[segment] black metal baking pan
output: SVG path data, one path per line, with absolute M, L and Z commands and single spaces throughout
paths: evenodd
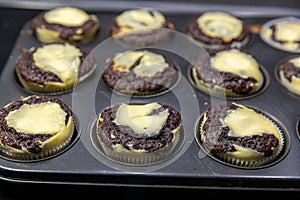
M 107 57 L 111 56 L 116 52 L 132 47 L 125 46 L 115 43 L 108 35 L 108 27 L 114 17 L 123 10 L 129 9 L 128 4 L 132 7 L 146 7 L 151 4 L 138 4 L 122 2 L 116 10 L 111 7 L 103 6 L 99 2 L 94 7 L 88 3 L 82 7 L 95 14 L 99 17 L 101 24 L 101 29 L 99 33 L 93 40 L 82 44 L 82 48 L 90 50 L 97 60 L 98 66 L 95 74 L 82 84 L 75 88 L 72 92 L 55 95 L 72 107 L 78 120 L 77 127 L 77 133 L 71 146 L 56 156 L 41 160 L 25 162 L 8 159 L 0 155 L 0 178 L 5 181 L 15 183 L 47 183 L 54 184 L 116 186 L 182 188 L 207 188 L 224 189 L 293 190 L 300 190 L 300 162 L 299 117 L 300 109 L 298 105 L 300 98 L 290 93 L 278 83 L 274 73 L 279 63 L 284 59 L 293 54 L 273 48 L 262 41 L 258 34 L 252 33 L 250 41 L 244 48 L 255 56 L 266 71 L 268 83 L 263 92 L 250 98 L 234 100 L 214 97 L 200 91 L 191 84 L 189 78 L 190 56 L 200 47 L 193 44 L 185 46 L 188 40 L 185 36 L 187 24 L 195 17 L 203 11 L 220 9 L 231 12 L 244 20 L 247 25 L 261 25 L 274 18 L 285 16 L 300 16 L 300 9 L 289 7 L 276 8 L 259 6 L 255 7 L 247 6 L 220 5 L 216 6 L 204 5 L 195 3 L 181 7 L 182 3 L 174 3 L 152 4 L 152 8 L 160 10 L 173 22 L 178 33 L 174 38 L 160 46 L 160 45 L 152 47 L 160 49 L 172 57 L 180 69 L 181 74 L 179 82 L 169 92 L 159 95 L 145 98 L 125 96 L 116 94 L 107 88 L 101 80 L 99 75 Z M 105 157 L 95 144 L 94 125 L 98 113 L 107 106 L 123 101 L 140 103 L 153 101 L 157 101 L 172 105 L 181 112 L 183 118 L 185 138 L 176 154 L 169 159 L 153 165 L 139 166 L 131 166 L 113 161 Z M 260 108 L 274 117 L 285 129 L 287 144 L 279 160 L 272 165 L 256 169 L 247 169 L 230 166 L 215 160 L 204 153 L 195 140 L 195 131 L 199 117 L 211 104 L 231 101 Z M 22 96 L 26 96 L 32 94 L 21 88 L 16 79 L 14 72 L 14 66 L 17 58 L 21 53 L 18 47 L 29 48 L 39 44 L 37 40 L 26 31 L 30 28 L 30 19 L 22 24 L 8 58 L 1 71 L 0 88 L 0 102 L 1 106 Z M 196 5 L 202 9 L 196 10 L 192 5 Z M 40 6 L 41 10 L 47 7 Z

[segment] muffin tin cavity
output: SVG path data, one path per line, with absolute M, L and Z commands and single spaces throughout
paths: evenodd
M 190 41 L 206 49 L 222 49 L 227 47 L 229 46 L 227 45 L 212 45 L 206 44 L 200 41 L 193 39 L 189 33 L 187 34 L 189 37 Z M 244 48 L 251 44 L 253 36 L 252 37 L 252 33 L 248 33 L 250 34 L 242 41 L 240 42 L 234 42 L 228 47 L 236 48 Z
M 174 89 L 179 82 L 181 77 L 181 68 L 184 66 L 179 66 L 177 62 L 173 58 L 177 56 L 169 52 L 161 49 L 151 48 L 143 48 L 136 50 L 132 50 L 120 52 L 114 55 L 103 69 L 102 76 L 102 80 L 106 86 L 108 88 L 114 93 L 120 95 L 144 98 L 160 96 Z M 136 59 L 131 67 L 124 67 L 123 63 L 129 62 L 128 59 Z M 126 56 L 128 60 L 125 60 Z
M 284 158 L 288 153 L 290 149 L 290 137 L 288 132 L 284 125 L 277 119 L 265 111 L 251 106 L 247 106 L 248 108 L 258 110 L 259 112 L 262 116 L 273 124 L 274 124 L 280 134 L 280 136 L 282 141 L 282 145 L 277 155 L 275 155 L 275 158 L 261 162 L 248 160 L 230 158 L 225 156 L 211 153 L 208 149 L 203 146 L 203 140 L 202 142 L 200 130 L 203 122 L 204 122 L 205 114 L 208 110 L 202 114 L 199 118 L 197 123 L 195 126 L 195 138 L 198 145 L 203 152 L 212 159 L 218 162 L 231 167 L 243 169 L 259 169 L 269 167 L 275 165 L 284 159 Z
M 260 66 L 260 71 L 262 75 L 262 79 L 263 79 L 262 83 L 258 90 L 252 93 L 244 95 L 239 95 L 235 94 L 235 95 L 230 94 L 226 94 L 226 91 L 223 89 L 218 89 L 218 91 L 213 91 L 215 90 L 211 89 L 204 85 L 199 87 L 199 85 L 197 85 L 193 76 L 193 67 L 191 64 L 188 69 L 187 77 L 192 86 L 201 92 L 206 94 L 212 97 L 217 97 L 230 100 L 243 100 L 253 98 L 262 94 L 268 87 L 270 83 L 270 80 L 269 75 L 266 69 L 261 65 Z
M 208 11 L 204 12 L 195 19 L 188 24 L 187 31 L 188 35 L 197 43 L 207 49 L 218 49 L 226 47 L 240 48 L 246 45 L 250 40 L 250 31 L 243 21 L 237 17 L 230 13 L 219 10 L 220 11 Z
M 0 158 L 10 161 L 14 162 L 25 163 L 29 163 L 40 162 L 51 159 L 57 157 L 66 152 L 75 145 L 75 143 L 79 140 L 82 130 L 82 128 L 79 120 L 77 116 L 73 114 L 73 122 L 74 120 L 73 132 L 70 138 L 65 142 L 64 146 L 62 146 L 52 151 L 50 151 L 42 156 L 28 156 L 23 158 L 14 156 L 16 155 L 11 154 L 7 154 L 1 151 L 0 152 Z
M 77 43 L 87 41 L 94 37 L 99 31 L 101 22 L 100 22 L 96 15 L 91 15 L 82 9 L 73 7 L 65 6 L 54 8 L 53 9 L 41 12 L 32 19 L 31 24 L 32 31 L 37 40 L 38 40 L 42 43 L 62 42 Z
M 288 56 L 280 61 L 275 68 L 274 72 L 274 76 L 277 81 L 287 92 L 288 93 L 298 98 L 300 97 L 300 69 L 300 56 L 298 55 L 291 55 L 293 56 Z
M 279 18 L 273 19 L 263 24 L 260 32 L 260 36 L 263 41 L 272 47 L 280 50 L 292 53 L 299 53 L 300 51 L 300 18 L 294 17 L 281 17 L 283 18 Z
M 164 149 L 158 150 L 154 152 L 145 153 L 141 153 L 135 152 L 136 153 L 128 152 L 117 152 L 113 150 L 108 148 L 104 148 L 100 143 L 99 139 L 97 135 L 97 124 L 96 126 L 97 120 L 93 124 L 91 130 L 90 136 L 94 147 L 104 158 L 114 162 L 115 164 L 119 164 L 119 169 L 124 170 L 122 166 L 137 167 L 141 167 L 140 170 L 147 169 L 147 167 L 152 166 L 159 168 L 167 163 L 173 159 L 171 158 L 176 158 L 175 156 L 181 151 L 185 141 L 185 135 L 183 127 L 181 127 L 176 137 L 174 137 L 174 141 Z
M 169 21 L 164 15 L 164 14 L 160 12 L 155 10 L 141 9 L 132 9 L 130 10 L 126 10 L 121 13 L 115 17 L 109 28 L 109 34 L 117 40 L 122 42 L 125 44 L 141 46 L 146 46 L 163 42 L 171 38 L 172 36 L 172 32 L 175 28 L 173 22 Z
M 94 57 L 86 51 L 79 47 L 68 43 L 53 43 L 49 44 L 46 44 L 33 47 L 27 50 L 25 48 L 22 52 L 22 55 L 18 56 L 15 66 L 15 78 L 19 86 L 30 92 L 38 93 L 61 94 L 70 92 L 75 85 L 81 83 L 93 73 L 97 65 L 96 65 Z

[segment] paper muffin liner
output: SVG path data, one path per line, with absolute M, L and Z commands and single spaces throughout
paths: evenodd
M 31 92 L 29 91 L 39 93 L 50 94 L 54 94 L 67 93 L 72 91 L 73 87 L 72 85 L 71 87 L 61 88 L 41 88 L 37 87 L 31 88 L 33 87 L 27 88 L 26 87 L 23 89 L 29 90 L 27 91 Z
M 140 46 L 146 46 L 158 44 L 163 43 L 170 40 L 173 36 L 174 34 L 174 30 L 167 28 L 146 28 L 150 30 L 148 30 L 144 32 L 143 31 L 130 33 L 130 32 L 123 34 L 125 33 L 119 33 L 113 36 L 115 40 L 115 42 L 120 43 L 125 45 Z
M 161 93 L 162 93 L 168 90 L 168 88 L 166 87 L 162 87 L 164 88 L 161 88 L 155 91 L 147 91 L 141 92 L 134 90 L 115 90 L 114 88 L 113 92 L 116 93 L 123 95 L 127 95 L 140 97 L 144 97 L 158 95 Z
M 33 84 L 28 83 L 23 79 L 17 75 L 16 80 L 17 84 L 23 89 L 27 91 L 32 93 L 47 94 L 58 94 L 71 92 L 74 86 L 74 85 L 68 87 L 64 87 L 56 88 L 50 87 L 52 88 L 42 87 L 37 86 L 39 85 L 34 86 Z
M 22 80 L 20 80 L 22 84 L 24 89 L 30 92 L 42 93 L 47 94 L 62 94 L 72 92 L 73 88 L 78 85 L 84 83 L 84 81 L 92 75 L 95 70 L 97 65 L 95 64 L 88 73 L 80 77 L 78 77 L 78 79 L 73 85 L 65 86 L 58 86 L 56 89 L 54 84 L 49 87 L 42 87 L 34 86 L 30 84 L 28 84 Z
M 122 90 L 110 89 L 115 93 L 121 95 L 131 96 L 138 97 L 151 97 L 158 96 L 162 94 L 166 93 L 173 89 L 178 83 L 180 80 L 180 73 L 178 72 L 174 78 L 167 83 L 162 86 L 163 87 L 159 89 L 154 91 L 146 91 L 142 92 L 131 90 L 126 90 L 128 91 Z
M 164 147 L 163 148 L 153 152 L 146 152 L 130 151 L 123 148 L 122 147 L 122 151 L 117 151 L 111 146 L 106 144 L 98 133 L 97 126 L 96 128 L 96 133 L 98 141 L 103 151 L 103 152 L 108 158 L 120 163 L 128 165 L 149 165 L 161 162 L 165 160 L 174 153 L 174 150 L 178 144 L 182 133 L 182 131 L 181 126 L 178 131 L 174 136 L 173 140 Z
M 196 44 L 206 49 L 222 49 L 228 47 L 235 48 L 239 48 L 243 47 L 249 43 L 250 41 L 250 35 L 246 36 L 244 40 L 240 41 L 233 41 L 232 43 L 224 44 L 216 45 L 218 44 L 211 44 L 205 43 L 199 40 L 194 39 L 192 36 L 193 35 L 188 34 L 188 39 L 195 44 Z
M 169 88 L 168 87 L 164 87 L 162 88 L 161 88 L 155 91 L 144 91 L 146 92 L 133 91 L 113 90 L 113 92 L 118 94 L 121 95 L 128 95 L 136 97 L 151 97 L 160 95 L 169 91 Z
M 1 145 L 0 146 L 0 150 L 1 154 L 8 158 L 16 160 L 30 161 L 35 160 L 43 159 L 54 155 L 62 151 L 63 150 L 71 143 L 73 135 L 74 135 L 75 127 L 74 119 L 73 118 L 73 122 L 71 134 L 69 136 L 64 142 L 53 148 L 47 151 L 42 150 L 42 151 L 36 154 L 21 150 L 12 148 L 13 147 L 9 147 Z M 14 153 L 12 152 L 7 149 L 8 148 L 9 148 L 16 152 Z
M 210 95 L 219 97 L 223 98 L 236 99 L 245 99 L 257 94 L 265 87 L 263 86 L 267 86 L 268 81 L 265 74 L 264 70 L 260 70 L 262 71 L 262 81 L 260 85 L 254 88 L 247 94 L 239 94 L 224 88 L 222 88 L 218 86 L 213 86 L 213 87 L 206 84 L 202 81 L 198 80 L 198 83 L 197 81 L 193 71 L 194 71 L 193 67 L 192 66 L 190 78 L 192 83 L 193 83 L 196 88 L 205 93 Z
M 285 144 L 285 139 L 284 134 L 276 121 L 275 121 L 263 113 L 260 114 L 266 119 L 270 121 L 277 129 L 279 133 L 280 137 L 279 145 L 278 146 L 271 156 L 265 157 L 263 155 L 260 157 L 249 159 L 236 158 L 235 156 L 227 153 L 220 153 L 212 154 L 203 146 L 202 146 L 209 155 L 214 158 L 220 161 L 233 166 L 247 168 L 253 168 L 262 167 L 272 163 L 274 161 L 275 161 L 282 152 Z M 202 137 L 202 135 L 201 131 L 203 126 L 205 122 L 204 118 L 204 114 L 203 116 L 198 129 L 200 137 Z

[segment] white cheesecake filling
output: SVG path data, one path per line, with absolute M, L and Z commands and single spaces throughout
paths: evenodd
M 228 126 L 230 129 L 229 136 L 240 137 L 250 136 L 257 135 L 265 133 L 274 135 L 278 140 L 281 145 L 281 138 L 280 133 L 277 127 L 271 121 L 264 117 L 260 114 L 256 112 L 252 109 L 242 105 L 236 104 L 240 107 L 236 109 L 229 112 L 223 122 L 224 126 Z M 263 154 L 249 148 L 245 148 L 234 144 L 236 151 L 234 152 L 228 152 L 238 158 L 254 158 L 258 156 L 263 156 Z
M 125 11 L 118 16 L 117 15 L 116 22 L 120 29 L 120 32 L 116 35 L 119 36 L 123 36 L 123 35 L 136 33 L 143 32 L 147 32 L 154 28 L 154 29 L 161 28 L 166 21 L 165 17 L 159 12 L 155 11 L 150 12 L 146 10 L 142 9 L 136 9 L 138 10 L 133 10 Z
M 300 78 L 293 76 L 291 77 L 291 81 L 286 78 L 283 71 L 280 71 L 279 74 L 280 80 L 281 78 L 281 83 L 290 91 L 300 95 Z M 292 63 L 295 67 L 300 68 L 300 57 L 296 57 L 289 60 L 288 62 Z
M 215 56 L 210 59 L 211 66 L 219 71 L 221 71 L 236 74 L 243 78 L 247 78 L 251 77 L 255 79 L 259 84 L 262 80 L 262 76 L 258 62 L 249 54 L 247 54 L 237 49 L 230 49 L 232 50 L 227 50 L 218 52 Z
M 66 43 L 64 44 L 49 44 L 39 48 L 33 53 L 33 58 L 35 65 L 42 69 L 46 71 L 50 71 L 58 76 L 65 86 L 73 86 L 76 81 L 77 81 L 78 77 L 79 68 L 81 64 L 80 56 L 82 56 L 80 49 L 70 44 Z
M 241 34 L 243 29 L 243 25 L 242 21 L 231 15 L 227 13 L 221 12 L 207 12 L 202 15 L 197 19 L 197 23 L 202 32 L 211 37 L 222 38 L 224 41 L 229 42 L 236 38 Z
M 90 16 L 83 10 L 77 8 L 71 7 L 58 7 L 60 8 L 56 8 L 45 13 L 44 18 L 46 21 L 47 22 L 53 24 L 58 24 L 71 27 L 80 26 L 82 25 L 90 19 Z
M 135 133 L 150 136 L 160 131 L 163 127 L 169 115 L 169 110 L 165 109 L 157 114 L 151 115 L 150 115 L 153 110 L 161 108 L 161 105 L 155 102 L 143 105 L 133 105 L 121 104 L 118 109 L 116 115 L 116 119 L 113 121 L 118 125 L 122 125 L 129 126 Z
M 157 54 L 146 50 L 141 50 L 143 51 L 129 51 L 122 53 L 117 54 L 114 58 L 113 61 L 114 63 L 113 70 L 117 70 L 121 72 L 127 72 L 133 67 L 135 63 L 139 60 L 139 64 L 133 69 L 133 71 L 137 76 L 146 77 L 152 77 L 159 72 L 163 72 L 169 66 L 162 55 Z
M 64 129 L 65 123 L 66 113 L 61 109 L 59 104 L 48 102 L 45 103 L 37 104 L 28 105 L 30 104 L 25 104 L 18 109 L 13 111 L 9 113 L 7 117 L 5 118 L 9 127 L 15 128 L 18 132 L 38 134 L 50 134 L 54 135 L 58 133 Z

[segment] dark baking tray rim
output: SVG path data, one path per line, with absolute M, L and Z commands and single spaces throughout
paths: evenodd
M 222 1 L 211 3 L 208 1 L 197 2 L 197 0 L 181 1 L 171 1 L 167 0 L 159 1 L 145 1 L 115 0 L 111 1 L 107 0 L 91 0 L 83 4 L 81 0 L 72 0 L 65 3 L 61 1 L 53 1 L 49 2 L 43 1 L 17 0 L 0 0 L 0 7 L 25 9 L 36 10 L 43 10 L 65 5 L 70 5 L 84 9 L 88 11 L 97 11 L 112 12 L 110 11 L 118 12 L 126 9 L 139 8 L 147 8 L 159 10 L 168 14 L 175 13 L 177 14 L 182 13 L 197 14 L 206 10 L 215 10 L 224 9 L 238 16 L 249 17 L 262 17 L 260 16 L 269 17 L 276 16 L 276 17 L 289 15 L 300 16 L 299 9 L 297 9 L 297 5 L 293 5 L 297 1 L 295 0 L 287 5 L 288 1 L 275 0 L 274 3 L 281 4 L 280 6 L 276 6 L 264 5 L 264 2 L 260 2 L 260 5 L 255 5 L 260 1 L 255 1 L 252 4 L 237 0 L 228 1 L 227 5 L 224 1 Z

